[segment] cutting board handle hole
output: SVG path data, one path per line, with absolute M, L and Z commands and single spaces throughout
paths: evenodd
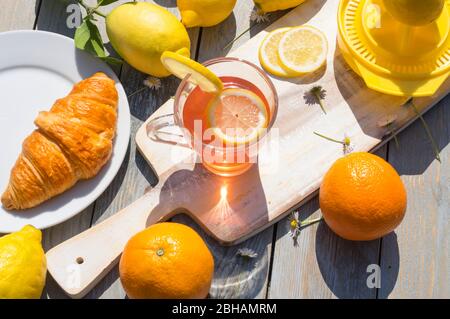
M 82 264 L 84 263 L 84 259 L 81 257 L 77 257 L 76 259 L 76 263 L 81 265 Z

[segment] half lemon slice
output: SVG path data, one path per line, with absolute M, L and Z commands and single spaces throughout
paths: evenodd
M 279 58 L 281 63 L 284 68 L 292 72 L 301 73 L 308 73 L 313 72 L 320 68 L 326 61 L 328 49 L 328 43 L 325 35 L 319 30 L 310 26 L 301 26 L 293 28 L 285 33 L 282 37 L 279 44 L 278 51 Z
M 207 111 L 209 125 L 214 131 L 214 135 L 219 138 L 227 144 L 242 144 L 249 143 L 257 139 L 264 131 L 268 127 L 269 121 L 269 114 L 266 105 L 260 97 L 249 90 L 237 88 L 224 89 L 221 94 L 211 101 Z
M 213 72 L 201 64 L 189 58 L 175 52 L 165 51 L 161 57 L 161 61 L 165 68 L 174 75 L 183 80 L 188 75 L 190 75 L 188 81 L 200 87 L 205 92 L 214 93 L 218 93 L 223 90 L 223 83 Z
M 292 28 L 286 27 L 284 28 L 280 28 L 273 31 L 268 34 L 267 35 L 261 44 L 259 50 L 259 59 L 261 64 L 265 70 L 273 75 L 285 78 L 300 76 L 295 72 L 289 71 L 282 66 L 280 61 L 279 56 L 278 50 L 281 39 L 286 32 L 287 32 Z

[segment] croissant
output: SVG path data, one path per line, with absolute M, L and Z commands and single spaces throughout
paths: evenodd
M 88 179 L 96 175 L 109 159 L 112 152 L 112 141 L 115 135 L 117 115 L 118 94 L 116 90 L 114 81 L 102 73 L 98 73 L 76 84 L 67 96 L 56 101 L 49 111 L 40 112 L 34 122 L 37 127 L 23 142 L 22 151 L 11 171 L 9 183 L 1 198 L 2 205 L 9 210 L 20 210 L 33 207 L 69 189 L 79 180 Z

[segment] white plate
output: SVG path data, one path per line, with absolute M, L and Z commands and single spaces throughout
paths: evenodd
M 8 212 L 0 204 L 0 233 L 7 233 L 18 230 L 28 223 L 42 229 L 55 225 L 72 217 L 87 207 L 98 198 L 112 181 L 117 173 L 125 156 L 129 142 L 130 128 L 130 116 L 127 98 L 124 90 L 115 74 L 106 64 L 84 52 L 76 50 L 72 39 L 58 34 L 38 31 L 13 31 L 0 34 L 0 194 L 4 191 L 7 185 L 11 169 L 21 151 L 22 140 L 35 128 L 33 122 L 39 111 L 50 109 L 56 99 L 66 96 L 74 84 L 98 71 L 102 71 L 114 80 L 119 94 L 117 133 L 114 143 L 112 158 L 94 179 L 78 182 L 74 187 L 34 208 L 17 212 Z

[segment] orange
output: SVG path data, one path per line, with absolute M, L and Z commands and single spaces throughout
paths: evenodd
M 336 234 L 348 240 L 365 241 L 379 238 L 393 231 L 401 222 L 406 211 L 407 199 L 405 188 L 399 176 L 393 167 L 383 159 L 370 153 L 353 153 L 336 161 L 324 177 L 319 194 L 320 207 L 326 223 Z
M 208 248 L 203 240 L 194 230 L 187 226 L 175 223 L 159 223 L 148 228 L 132 237 L 126 245 L 121 258 L 119 268 L 121 282 L 129 298 L 134 299 L 196 299 L 205 298 L 209 292 L 214 270 L 214 260 Z

